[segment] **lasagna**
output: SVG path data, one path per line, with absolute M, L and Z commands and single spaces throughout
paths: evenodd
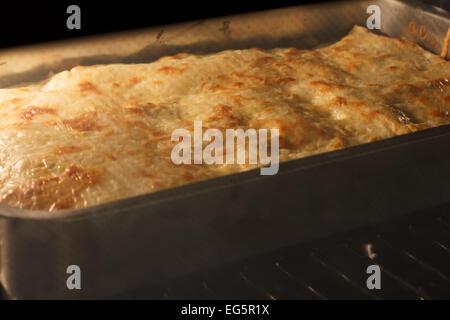
M 279 161 L 287 161 L 450 123 L 450 63 L 411 42 L 377 35 L 356 25 L 348 35 L 334 44 L 313 50 L 300 50 L 293 48 L 230 50 L 207 55 L 179 54 L 162 58 L 149 64 L 120 64 L 81 66 L 59 73 L 42 83 L 13 88 L 0 89 L 0 201 L 11 206 L 33 210 L 56 210 L 81 208 L 256 168 L 249 164 L 187 164 L 175 165 L 170 158 L 175 142 L 171 140 L 172 131 L 181 128 L 192 130 L 194 121 L 202 121 L 203 128 L 232 129 L 279 129 Z

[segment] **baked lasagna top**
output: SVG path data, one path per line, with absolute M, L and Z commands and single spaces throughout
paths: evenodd
M 300 50 L 293 48 L 230 50 L 208 55 L 180 54 L 162 58 L 149 64 L 118 64 L 78 67 L 56 74 L 44 83 L 0 90 L 0 201 L 15 207 L 37 210 L 53 210 L 81 208 L 254 168 L 251 164 L 220 165 L 192 164 L 175 165 L 171 159 L 171 151 L 176 142 L 170 141 L 174 129 L 184 128 L 192 132 L 194 120 L 201 120 L 205 128 L 231 129 L 236 128 L 279 128 L 280 161 L 286 161 L 450 123 L 450 94 L 449 85 L 450 63 L 408 41 L 376 35 L 361 27 L 355 26 L 350 33 L 337 43 L 314 50 Z

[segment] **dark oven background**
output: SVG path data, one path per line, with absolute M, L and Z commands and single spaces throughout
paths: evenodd
M 109 1 L 103 0 L 89 1 L 85 0 L 33 1 L 8 1 L 3 3 L 0 12 L 0 28 L 2 35 L 0 39 L 0 48 L 71 38 L 89 35 L 161 25 L 207 18 L 297 5 L 308 3 L 324 2 L 326 1 L 300 0 L 244 1 L 234 0 L 218 1 L 214 0 L 166 1 L 135 0 L 119 1 Z M 82 18 L 82 30 L 67 30 L 66 25 L 66 8 L 73 4 L 80 5 Z M 421 0 L 425 2 L 450 10 L 450 0 Z

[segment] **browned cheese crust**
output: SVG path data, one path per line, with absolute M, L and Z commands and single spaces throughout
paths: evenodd
M 85 207 L 251 169 L 255 165 L 174 165 L 170 155 L 175 142 L 170 141 L 173 130 L 183 128 L 193 131 L 193 120 L 201 120 L 205 128 L 231 129 L 236 128 L 278 128 L 280 132 L 280 160 L 285 161 L 334 150 L 450 123 L 450 94 L 449 85 L 450 63 L 408 41 L 378 36 L 361 27 L 356 27 L 338 43 L 315 50 L 298 50 L 293 48 L 230 50 L 204 56 L 185 54 L 162 58 L 150 64 L 118 64 L 78 67 L 57 74 L 43 84 L 0 90 L 0 200 L 11 206 L 29 209 L 54 210 Z

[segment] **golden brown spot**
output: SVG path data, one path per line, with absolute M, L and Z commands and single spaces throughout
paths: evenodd
M 147 178 L 157 178 L 158 175 L 154 172 L 151 172 L 145 171 L 144 170 L 140 172 L 139 175 L 140 176 Z
M 384 114 L 377 110 L 372 110 L 374 111 L 371 111 L 363 115 L 364 116 L 368 119 L 371 120 L 373 120 L 379 117 L 384 117 Z
M 345 70 L 350 72 L 356 70 L 360 69 L 359 68 L 359 66 L 357 64 L 353 63 L 347 63 L 345 66 Z
M 416 131 L 425 130 L 430 128 L 430 126 L 424 123 L 419 123 L 417 124 L 410 124 L 406 125 L 413 131 Z
M 240 72 L 230 72 L 230 75 L 240 78 L 244 78 L 258 82 L 263 83 L 264 83 L 268 80 L 265 78 L 253 75 L 244 74 Z
M 248 97 L 240 95 L 234 95 L 230 97 L 233 102 L 234 103 L 241 106 L 243 105 L 243 99 L 244 101 L 244 102 L 253 101 L 258 101 L 258 99 L 252 97 Z
M 259 48 L 251 48 L 251 50 L 263 53 L 265 53 L 265 51 Z
M 345 105 L 347 104 L 347 100 L 345 98 L 338 96 L 332 100 L 331 103 L 333 105 L 338 105 L 340 106 Z
M 414 48 L 417 46 L 413 43 L 407 40 L 400 38 L 394 38 L 394 40 L 407 47 Z
M 124 109 L 126 112 L 139 115 L 143 115 L 144 114 L 144 110 L 142 108 L 128 107 Z
M 227 78 L 227 76 L 223 74 L 219 74 L 221 75 L 217 75 L 215 78 L 215 79 L 220 81 L 221 80 L 226 80 Z
M 329 87 L 330 85 L 331 84 L 320 80 L 318 81 L 313 81 L 308 83 L 308 85 L 313 86 L 320 86 Z
M 220 114 L 228 114 L 232 111 L 232 107 L 230 106 L 220 104 L 216 106 L 216 110 L 218 110 Z
M 100 131 L 102 128 L 89 113 L 86 113 L 74 118 L 62 120 L 63 125 L 72 130 L 84 132 L 87 131 Z
M 282 68 L 290 68 L 290 66 L 284 63 L 278 62 L 276 61 L 271 64 L 275 67 Z
M 12 202 L 10 201 L 19 202 L 23 202 L 33 197 L 34 196 L 38 196 L 45 193 L 46 191 L 51 185 L 56 186 L 60 183 L 60 177 L 50 177 L 48 178 L 42 178 L 33 180 L 32 187 L 28 188 L 27 187 L 19 188 L 15 188 L 14 190 L 10 190 L 7 194 L 2 197 L 2 202 Z
M 352 101 L 347 104 L 353 107 L 361 107 L 366 105 L 366 103 L 362 101 Z
M 194 181 L 195 179 L 195 177 L 190 173 L 186 171 L 182 171 L 184 172 L 181 172 L 180 176 L 183 180 L 188 181 Z
M 340 136 L 336 136 L 332 141 L 331 148 L 335 150 L 344 148 L 345 146 L 345 142 L 344 138 Z
M 165 67 L 161 67 L 155 71 L 158 73 L 161 73 L 166 75 L 175 74 L 180 74 L 184 72 L 185 70 L 185 68 L 179 68 L 168 66 L 163 66 Z
M 58 177 L 51 177 L 47 178 L 41 178 L 34 181 L 34 185 L 38 187 L 41 187 L 53 182 L 57 182 L 61 179 Z
M 302 118 L 294 115 L 288 119 L 274 119 L 252 120 L 249 122 L 249 126 L 255 128 L 278 128 L 280 133 L 279 138 L 279 144 L 280 148 L 291 149 L 297 149 L 312 139 L 319 139 L 322 137 L 327 136 L 326 132 Z
M 26 120 L 32 120 L 35 116 L 45 114 L 54 114 L 57 112 L 53 109 L 51 108 L 41 107 L 31 106 L 27 108 L 20 114 L 20 117 Z
M 351 55 L 353 58 L 362 58 L 367 56 L 362 53 L 358 52 L 352 52 Z
M 338 46 L 337 46 L 331 49 L 333 50 L 333 51 L 338 53 L 348 51 L 348 46 L 346 45 L 340 45 Z
M 292 82 L 295 82 L 296 80 L 295 78 L 287 77 L 285 78 L 281 78 L 276 80 L 276 84 L 277 83 L 280 85 L 285 85 Z
M 13 98 L 11 101 L 12 104 L 16 104 L 20 103 L 23 99 L 21 98 Z
M 15 122 L 9 125 L 12 127 L 19 128 L 23 130 L 26 129 L 27 129 L 26 126 L 26 122 Z
M 427 117 L 431 119 L 449 118 L 450 116 L 448 111 L 434 110 L 432 110 L 432 111 L 428 113 Z
M 120 84 L 116 82 L 112 83 L 111 85 L 116 88 L 120 87 Z
M 133 107 L 137 107 L 138 105 L 137 101 L 134 99 L 130 99 L 125 102 L 126 106 Z
M 258 57 L 254 60 L 256 60 L 256 63 L 260 63 L 262 64 L 270 62 L 274 60 L 274 58 L 270 56 L 266 56 L 264 57 Z
M 284 53 L 285 55 L 290 56 L 296 56 L 300 54 L 301 52 L 301 51 L 295 48 L 291 48 L 287 50 Z
M 147 128 L 147 124 L 146 126 L 145 122 L 139 120 L 135 120 L 129 121 L 131 120 L 125 120 L 124 122 L 123 120 L 123 125 L 127 127 L 128 128 L 138 128 L 145 129 Z
M 422 25 L 420 28 L 419 33 L 421 37 L 421 38 L 425 38 L 426 36 L 426 30 L 425 26 Z
M 268 107 L 264 109 L 263 109 L 261 113 L 262 114 L 266 114 L 270 113 L 274 111 L 273 108 L 269 107 Z
M 74 165 L 67 167 L 64 173 L 67 177 L 68 177 L 73 181 L 87 185 L 93 185 L 98 183 L 99 179 L 99 174 L 97 171 L 91 170 L 86 170 L 81 168 Z
M 58 147 L 55 149 L 55 153 L 59 155 L 74 153 L 79 152 L 86 149 L 88 149 L 91 147 L 85 147 L 87 146 L 82 147 L 78 146 L 69 145 L 65 146 Z
M 77 84 L 78 91 L 85 93 L 86 92 L 97 94 L 100 94 L 100 92 L 91 82 L 87 81 L 83 81 Z
M 417 92 L 422 90 L 424 88 L 421 88 L 415 85 L 405 82 L 401 82 L 396 85 L 397 88 L 393 91 L 396 93 L 401 93 L 402 89 L 405 88 L 412 92 Z
M 415 29 L 415 24 L 412 20 L 409 24 L 409 29 L 411 33 L 414 33 Z
M 143 77 L 133 77 L 129 79 L 130 82 L 136 84 L 142 81 L 143 79 Z
M 415 94 L 416 99 L 415 101 L 419 104 L 425 105 L 426 106 L 430 106 L 431 104 L 429 99 L 424 96 L 416 95 Z
M 396 70 L 399 68 L 396 66 L 389 66 L 388 69 L 391 70 Z
M 113 155 L 109 153 L 105 153 L 104 155 L 108 160 L 115 161 L 118 159 Z
M 49 127 L 58 126 L 59 124 L 59 122 L 55 121 L 46 121 L 42 123 L 44 125 Z
M 245 84 L 242 82 L 235 82 L 231 85 L 234 87 L 235 87 L 239 88 L 244 86 Z
M 207 120 L 208 121 L 218 121 L 222 120 L 235 121 L 239 121 L 239 119 L 232 114 L 232 107 L 230 106 L 220 104 L 215 107 L 215 110 L 214 115 L 210 116 Z
M 155 128 L 152 128 L 148 129 L 148 131 L 149 135 L 153 138 L 161 137 L 164 133 L 160 130 Z
M 254 101 L 259 99 L 252 97 L 248 97 L 240 95 L 236 95 L 231 98 L 234 98 L 236 100 L 241 100 Z
M 376 136 L 371 138 L 370 138 L 368 142 L 372 142 L 382 139 L 380 137 Z
M 313 81 L 308 83 L 308 85 L 313 86 L 319 86 L 324 88 L 325 89 L 343 89 L 354 88 L 353 86 L 341 84 L 331 83 L 319 80 L 320 81 Z
M 212 84 L 209 86 L 209 90 L 212 91 L 220 91 L 227 90 L 227 88 L 223 87 L 218 84 L 214 84 L 216 83 Z

